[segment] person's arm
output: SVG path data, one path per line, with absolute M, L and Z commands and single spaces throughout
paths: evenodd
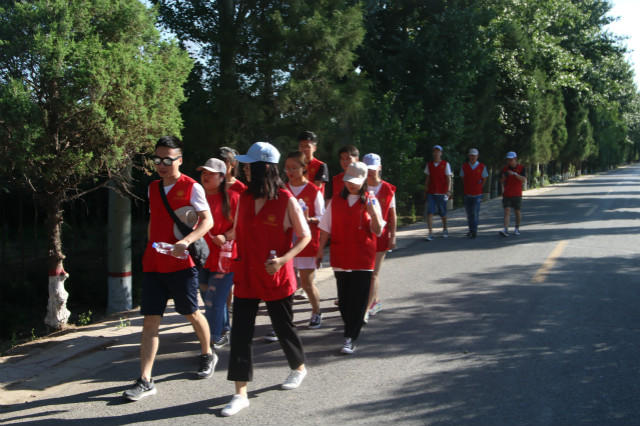
M 330 233 L 324 230 L 320 231 L 319 243 L 319 247 L 316 256 L 316 267 L 319 268 L 324 256 L 324 250 L 329 239 L 330 235 Z
M 171 254 L 176 257 L 180 257 L 188 247 L 191 244 L 206 234 L 213 226 L 213 219 L 210 211 L 207 210 L 197 212 L 199 219 L 198 224 L 195 229 L 182 239 L 175 243 Z
M 427 173 L 426 175 L 423 194 L 423 199 L 426 200 L 426 196 L 428 192 L 428 189 L 430 181 L 430 175 Z
M 311 240 L 311 233 L 301 208 L 295 197 L 290 197 L 287 207 L 287 213 L 294 231 L 298 237 L 292 247 L 283 255 L 266 261 L 265 266 L 266 272 L 273 276 L 278 270 L 302 251 Z
M 396 245 L 397 218 L 395 206 L 389 209 L 387 226 L 389 226 L 389 238 L 390 236 L 389 245 L 389 249 L 391 250 L 395 249 Z
M 384 220 L 383 222 L 381 211 L 378 200 L 374 198 L 369 198 L 366 203 L 366 207 L 369 214 L 371 218 L 371 230 L 375 235 L 380 235 L 384 227 Z M 376 202 L 372 202 L 373 199 Z

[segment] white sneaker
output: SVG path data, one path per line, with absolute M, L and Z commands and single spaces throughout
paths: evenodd
M 500 231 L 500 234 L 505 237 L 509 237 L 511 235 L 508 232 L 507 228 L 504 228 L 504 229 Z
M 249 406 L 249 399 L 239 394 L 235 394 L 232 398 L 228 405 L 224 407 L 221 411 L 221 416 L 232 416 L 236 414 L 243 409 Z
M 281 386 L 282 389 L 288 390 L 295 389 L 300 386 L 300 385 L 306 376 L 307 372 L 306 368 L 301 371 L 297 370 L 291 370 L 289 375 Z
M 434 239 L 433 234 L 429 233 L 426 238 L 427 241 L 432 241 Z
M 514 235 L 517 236 L 521 235 L 520 234 L 519 229 L 517 226 L 514 231 Z
M 448 236 L 448 229 L 443 229 L 443 238 L 447 238 Z
M 355 344 L 351 338 L 345 338 L 344 343 L 340 351 L 341 353 L 346 354 L 353 354 L 356 348 Z

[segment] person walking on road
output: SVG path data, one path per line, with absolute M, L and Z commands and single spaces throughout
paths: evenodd
M 374 196 L 368 195 L 366 182 L 367 166 L 360 161 L 348 165 L 343 178 L 344 186 L 340 194 L 332 198 L 319 225 L 321 231 L 319 248 L 317 254 L 317 264 L 321 262 L 324 256 L 324 249 L 330 237 L 330 260 L 336 279 L 340 314 L 344 324 L 344 342 L 339 352 L 352 355 L 356 348 L 355 343 L 359 336 L 367 306 L 376 255 L 376 239 L 385 226 L 378 201 Z
M 253 380 L 252 347 L 256 316 L 261 300 L 265 301 L 268 313 L 291 370 L 281 387 L 285 389 L 295 389 L 301 384 L 307 373 L 303 345 L 293 322 L 293 295 L 297 286 L 292 259 L 303 250 L 310 240 L 310 231 L 299 204 L 280 179 L 277 166 L 280 154 L 274 146 L 263 141 L 252 144 L 246 155 L 237 156 L 237 160 L 243 163 L 249 187 L 240 197 L 232 231 L 231 239 L 235 238 L 238 245 L 238 260 L 235 270 L 237 277 L 234 289 L 232 336 L 227 379 L 235 382 L 235 393 L 229 404 L 220 411 L 223 416 L 231 416 L 249 406 L 246 383 Z M 298 236 L 292 245 L 292 231 Z
M 443 151 L 441 145 L 435 145 L 432 149 L 432 154 L 433 160 L 427 163 L 424 171 L 426 175 L 424 189 L 424 193 L 427 204 L 427 220 L 428 230 L 427 241 L 432 241 L 434 238 L 432 229 L 433 223 L 433 215 L 437 214 L 441 217 L 443 224 L 443 237 L 448 238 L 447 219 L 447 203 L 448 199 L 452 194 L 452 171 L 449 163 L 441 159 Z
M 314 157 L 317 150 L 318 138 L 314 132 L 306 131 L 298 136 L 299 151 L 305 154 L 308 162 L 307 169 L 307 174 L 306 178 L 317 187 L 319 188 L 322 194 L 324 194 L 326 184 L 329 180 L 329 173 L 327 165 L 323 162 Z
M 368 300 L 368 309 L 365 315 L 365 322 L 368 322 L 370 316 L 376 315 L 382 308 L 381 302 L 378 296 L 379 282 L 379 274 L 387 252 L 394 249 L 396 245 L 396 233 L 397 225 L 396 204 L 395 195 L 396 187 L 386 182 L 381 179 L 381 172 L 382 168 L 380 156 L 374 153 L 370 153 L 363 156 L 363 161 L 367 166 L 368 170 L 367 175 L 367 186 L 369 193 L 374 195 L 379 200 L 382 218 L 386 225 L 383 230 L 381 235 L 376 239 L 376 255 L 375 266 L 372 277 L 369 297 Z
M 479 217 L 480 205 L 482 201 L 483 192 L 483 188 L 488 176 L 486 168 L 484 164 L 478 162 L 479 151 L 473 147 L 468 154 L 469 161 L 465 163 L 461 166 L 460 175 L 463 181 L 464 205 L 467 217 L 469 231 L 466 237 L 476 238 L 479 221 Z
M 322 317 L 319 294 L 318 290 L 314 282 L 316 270 L 315 256 L 318 248 L 320 231 L 318 227 L 319 222 L 324 213 L 324 199 L 322 193 L 318 187 L 307 180 L 305 176 L 307 169 L 306 155 L 298 150 L 289 154 L 285 161 L 285 172 L 288 179 L 287 187 L 300 203 L 306 220 L 309 225 L 311 233 L 311 242 L 292 261 L 299 274 L 302 287 L 307 295 L 312 308 L 311 316 L 308 327 L 312 329 L 317 329 L 321 327 Z
M 231 230 L 239 197 L 237 192 L 229 190 L 226 185 L 226 164 L 219 159 L 211 158 L 206 161 L 205 165 L 197 168 L 201 173 L 201 182 L 206 194 L 206 198 L 211 210 L 213 218 L 213 226 L 204 237 L 210 249 L 210 254 L 204 267 L 200 272 L 200 285 L 206 284 L 204 290 L 205 316 L 209 324 L 213 349 L 217 350 L 229 344 L 230 334 L 230 326 L 227 299 L 233 284 L 234 273 L 232 268 L 237 252 L 235 242 L 227 237 L 226 232 Z
M 157 393 L 152 377 L 152 369 L 159 344 L 159 327 L 169 299 L 173 299 L 176 311 L 187 318 L 193 326 L 201 346 L 201 352 L 197 374 L 198 378 L 207 378 L 212 376 L 217 360 L 210 347 L 210 331 L 207 321 L 198 308 L 198 286 L 197 269 L 191 257 L 181 258 L 189 245 L 203 236 L 214 225 L 203 187 L 192 179 L 181 173 L 179 168 L 182 163 L 183 147 L 179 138 L 172 136 L 164 136 L 157 141 L 153 161 L 160 179 L 151 183 L 148 190 L 150 217 L 148 228 L 148 243 L 143 256 L 143 271 L 141 313 L 144 317 L 140 348 L 140 360 L 141 374 L 135 383 L 122 394 L 124 398 L 133 401 Z M 187 235 L 180 234 L 164 204 L 160 191 L 164 191 L 171 209 L 183 212 L 187 219 L 192 218 L 198 223 L 195 229 Z M 173 249 L 169 255 L 157 252 L 151 245 L 155 242 L 163 242 L 173 244 Z
M 338 152 L 339 160 L 341 168 L 344 170 L 341 174 L 335 175 L 332 179 L 332 197 L 337 194 L 339 195 L 344 187 L 343 176 L 344 178 L 344 172 L 350 164 L 354 162 L 359 161 L 359 150 L 355 146 L 347 145 L 340 148 Z
M 503 168 L 500 182 L 503 186 L 503 197 L 502 202 L 504 210 L 504 227 L 500 234 L 505 237 L 511 236 L 508 231 L 510 220 L 510 211 L 513 207 L 515 218 L 515 226 L 513 235 L 517 236 L 520 235 L 521 211 L 521 204 L 522 200 L 523 186 L 527 179 L 526 174 L 526 170 L 523 165 L 519 164 L 516 153 L 511 151 L 506 154 L 507 165 Z

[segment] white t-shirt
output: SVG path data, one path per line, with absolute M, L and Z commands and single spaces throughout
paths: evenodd
M 209 211 L 210 207 L 206 199 L 206 195 L 204 189 L 199 183 L 195 182 L 191 191 L 190 201 L 190 205 L 194 207 L 197 212 L 205 211 Z M 172 189 L 175 184 L 167 186 L 163 186 L 166 195 Z M 149 199 L 150 191 L 150 187 L 149 185 L 147 195 Z
M 445 175 L 447 176 L 451 176 L 453 175 L 451 169 L 450 164 L 448 161 L 446 165 Z M 428 163 L 425 168 L 424 173 L 428 175 L 429 173 L 430 175 L 429 170 Z M 440 163 L 439 161 L 438 163 L 433 163 L 435 164 L 433 165 L 437 167 Z

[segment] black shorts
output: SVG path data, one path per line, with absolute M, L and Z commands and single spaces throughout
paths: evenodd
M 197 268 L 193 267 L 175 272 L 168 273 L 150 272 L 144 272 L 143 277 L 142 290 L 141 315 L 163 315 L 169 299 L 173 299 L 176 311 L 182 315 L 189 315 L 194 313 L 198 308 L 198 277 Z
M 515 196 L 513 197 L 503 197 L 502 202 L 504 208 L 512 208 L 517 211 L 521 210 L 521 208 L 522 196 Z

